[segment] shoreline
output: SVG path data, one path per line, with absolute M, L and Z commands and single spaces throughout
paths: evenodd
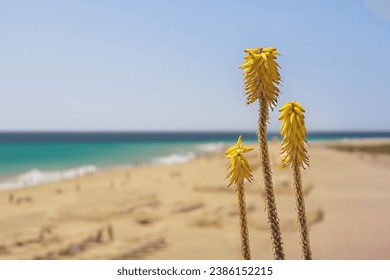
M 8 189 L 13 189 L 36 186 L 43 183 L 49 183 L 69 180 L 75 178 L 82 177 L 84 173 L 86 174 L 104 171 L 123 169 L 127 169 L 140 166 L 159 166 L 184 163 L 188 162 L 202 156 L 217 153 L 222 150 L 228 144 L 217 141 L 219 142 L 195 143 L 191 149 L 187 148 L 163 155 L 152 156 L 141 161 L 131 163 L 121 164 L 114 162 L 108 165 L 99 168 L 96 163 L 92 163 L 85 165 L 76 165 L 63 169 L 42 169 L 35 167 L 29 169 L 21 173 L 9 175 L 3 175 L 0 181 L 0 191 Z M 40 180 L 43 182 L 36 182 Z
M 33 168 L 16 176 L 8 177 L 0 181 L 0 192 L 8 190 L 13 190 L 26 188 L 37 187 L 41 185 L 68 181 L 83 177 L 84 176 L 95 173 L 126 170 L 127 171 L 139 167 L 145 167 L 171 165 L 181 164 L 189 162 L 201 157 L 207 156 L 205 157 L 215 156 L 225 149 L 231 144 L 219 142 L 215 143 L 208 143 L 205 145 L 214 144 L 220 146 L 208 151 L 187 151 L 187 155 L 172 162 L 158 162 L 158 158 L 170 158 L 178 154 L 169 154 L 165 156 L 153 158 L 155 159 L 135 164 L 119 165 L 114 165 L 112 166 L 99 168 L 94 164 L 83 166 L 77 166 L 61 170 L 42 170 Z M 349 139 L 327 140 L 308 140 L 309 150 L 311 145 L 323 145 L 330 148 L 343 150 L 342 147 L 355 146 L 372 146 L 384 144 L 390 144 L 390 138 L 385 137 L 381 138 L 357 138 Z M 41 182 L 34 182 L 39 179 L 35 178 L 46 175 L 57 177 L 53 179 L 47 179 L 43 178 Z M 267 142 L 271 143 L 282 143 L 278 138 L 275 137 Z M 26 180 L 33 182 L 21 183 L 18 178 L 26 175 Z M 257 141 L 246 141 L 247 144 L 252 145 L 258 145 Z M 3 187 L 6 185 L 12 185 L 9 187 Z M 68 173 L 76 173 L 73 175 Z M 33 176 L 28 176 L 30 174 Z

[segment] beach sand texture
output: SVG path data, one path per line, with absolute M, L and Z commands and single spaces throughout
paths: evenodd
M 0 191 L 0 259 L 211 259 L 240 259 L 240 243 L 235 188 L 227 186 L 226 171 L 229 161 L 220 153 L 201 157 L 184 164 L 139 167 L 100 172 L 79 178 L 22 189 Z M 390 259 L 390 154 L 370 154 L 363 151 L 350 152 L 329 148 L 329 144 L 316 142 L 309 145 L 310 168 L 302 172 L 306 198 L 306 209 L 310 226 L 310 239 L 314 259 Z M 292 186 L 291 168 L 280 168 L 279 142 L 270 142 L 270 149 L 276 197 L 287 259 L 300 259 L 302 256 Z M 253 259 L 272 259 L 271 242 L 266 217 L 258 153 L 256 149 L 247 155 L 254 172 L 254 182 L 246 185 L 250 240 Z M 390 144 L 390 140 L 357 140 L 341 145 L 348 146 L 362 144 Z

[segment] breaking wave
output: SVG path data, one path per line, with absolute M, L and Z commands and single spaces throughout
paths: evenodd
M 88 165 L 70 169 L 63 170 L 49 171 L 45 171 L 37 169 L 33 169 L 29 171 L 11 179 L 4 181 L 0 183 L 0 189 L 22 188 L 37 185 L 39 184 L 52 182 L 65 180 L 74 178 L 97 172 L 97 167 L 93 165 Z

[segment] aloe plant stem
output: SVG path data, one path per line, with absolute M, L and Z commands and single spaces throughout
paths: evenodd
M 247 217 L 246 205 L 245 196 L 244 182 L 242 181 L 237 184 L 237 196 L 238 206 L 240 225 L 241 244 L 241 248 L 242 258 L 245 260 L 250 260 L 251 256 L 249 238 L 248 224 Z
M 301 171 L 298 163 L 295 160 L 292 167 L 293 171 L 294 182 L 294 186 L 296 205 L 296 210 L 297 212 L 299 225 L 301 242 L 303 257 L 306 260 L 312 260 L 312 255 L 310 247 L 309 236 L 309 231 L 308 226 L 305 209 L 304 194 L 303 190 L 302 183 Z
M 275 198 L 273 185 L 272 178 L 272 173 L 270 163 L 267 139 L 267 124 L 269 117 L 269 107 L 267 103 L 263 100 L 259 99 L 259 106 L 260 108 L 259 113 L 258 132 L 258 136 L 260 148 L 260 159 L 262 163 L 262 167 L 263 179 L 266 197 L 265 199 L 267 215 L 269 224 L 272 242 L 274 260 L 284 260 L 285 258 L 281 233 Z

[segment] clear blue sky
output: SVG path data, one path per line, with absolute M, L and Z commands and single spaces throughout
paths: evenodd
M 0 1 L 0 130 L 75 130 L 79 131 L 156 130 L 256 130 L 257 106 L 246 106 L 243 91 L 242 71 L 238 68 L 243 60 L 245 48 L 275 46 L 282 55 L 278 60 L 283 80 L 278 108 L 288 101 L 298 100 L 307 110 L 306 118 L 308 130 L 390 130 L 390 0 L 262 1 L 148 1 L 90 0 L 36 1 Z M 275 111 L 271 116 L 270 129 L 276 131 L 280 125 Z

